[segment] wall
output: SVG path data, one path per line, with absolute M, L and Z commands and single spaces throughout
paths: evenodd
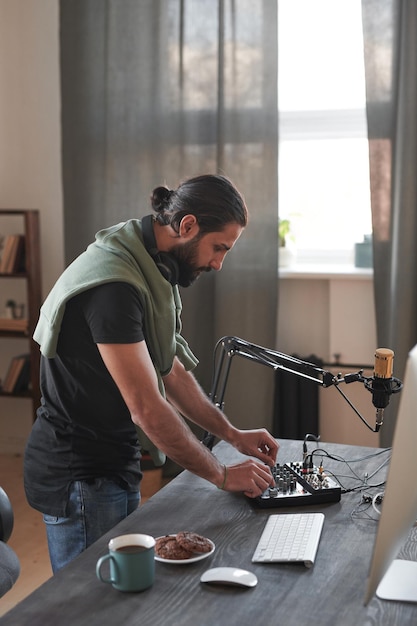
M 48 290 L 64 267 L 63 255 L 61 167 L 60 154 L 60 121 L 58 7 L 58 0 L 0 0 L 0 208 L 39 208 L 41 220 L 42 278 L 44 295 Z M 31 426 L 31 404 L 29 400 L 0 398 L 0 452 L 21 452 Z M 0 354 L 0 376 L 4 376 L 11 355 L 23 351 L 21 340 L 2 340 Z M 1 281 L 0 308 L 2 310 L 12 287 L 10 281 Z M 0 233 L 8 226 L 0 226 Z
M 370 270 L 356 270 L 350 267 L 342 270 L 280 270 L 279 305 L 277 328 L 277 349 L 287 354 L 297 354 L 304 358 L 314 354 L 328 363 L 338 362 L 354 366 L 347 369 L 324 367 L 334 374 L 359 371 L 361 365 L 372 365 L 371 369 L 364 370 L 364 376 L 371 376 L 376 346 L 376 333 L 372 275 Z M 379 436 L 368 429 L 340 395 L 335 387 L 319 388 L 320 437 L 323 441 L 372 446 L 379 446 Z M 375 413 L 371 396 L 362 383 L 356 382 L 349 385 L 343 384 L 339 386 L 370 425 L 375 427 Z

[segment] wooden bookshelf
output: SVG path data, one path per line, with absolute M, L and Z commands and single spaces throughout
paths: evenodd
M 32 399 L 33 417 L 36 418 L 36 411 L 40 404 L 39 373 L 39 364 L 40 360 L 39 347 L 32 339 L 33 331 L 37 323 L 41 301 L 40 231 L 39 211 L 32 209 L 0 209 L 0 233 L 2 232 L 1 223 L 2 218 L 13 217 L 21 217 L 21 232 L 15 234 L 20 235 L 18 240 L 14 239 L 14 247 L 17 256 L 11 256 L 6 264 L 0 264 L 0 281 L 17 280 L 23 280 L 26 284 L 26 312 L 25 319 L 16 319 L 0 318 L 0 339 L 15 338 L 27 339 L 28 344 L 26 350 L 30 357 L 30 386 L 28 390 L 12 393 L 0 389 L 0 396 L 28 398 Z M 13 243 L 9 239 L 9 252 Z M 4 243 L 5 247 L 8 238 L 6 235 Z M 6 293 L 6 289 L 2 286 L 2 292 Z

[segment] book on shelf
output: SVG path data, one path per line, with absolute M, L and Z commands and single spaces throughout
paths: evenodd
M 8 393 L 17 393 L 26 391 L 28 389 L 30 380 L 30 354 L 23 354 L 14 357 L 11 361 L 2 386 L 2 391 Z
M 10 274 L 22 272 L 25 270 L 25 237 L 21 234 L 16 234 L 14 235 L 9 235 L 6 237 L 0 264 L 0 273 L 6 274 Z
M 28 319 L 24 318 L 14 318 L 0 317 L 0 331 L 9 331 L 28 332 Z

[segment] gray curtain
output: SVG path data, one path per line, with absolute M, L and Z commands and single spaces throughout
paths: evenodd
M 374 281 L 378 345 L 394 349 L 395 375 L 402 380 L 408 352 L 417 342 L 417 186 L 416 181 L 417 161 L 417 3 L 413 0 L 362 0 L 367 100 L 374 252 Z M 400 395 L 392 397 L 380 436 L 381 446 L 391 445 Z
M 148 197 L 154 187 L 164 183 L 175 188 L 182 179 L 201 173 L 221 173 L 231 178 L 246 198 L 251 222 L 219 274 L 204 276 L 190 290 L 183 290 L 183 333 L 201 362 L 195 373 L 207 392 L 210 387 L 214 343 L 223 335 L 236 335 L 254 343 L 274 347 L 277 305 L 277 5 L 274 0 L 60 0 L 63 175 L 66 259 L 68 263 L 90 243 L 97 229 L 150 212 Z M 266 368 L 236 363 L 232 368 L 225 408 L 232 421 L 241 426 L 271 425 L 274 377 Z

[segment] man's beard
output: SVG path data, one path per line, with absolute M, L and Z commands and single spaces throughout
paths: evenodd
M 188 287 L 193 284 L 202 272 L 207 272 L 211 271 L 211 268 L 206 266 L 201 267 L 197 266 L 196 261 L 198 250 L 199 235 L 189 242 L 182 245 L 177 245 L 170 249 L 170 253 L 175 259 L 178 265 L 178 284 L 182 287 Z

